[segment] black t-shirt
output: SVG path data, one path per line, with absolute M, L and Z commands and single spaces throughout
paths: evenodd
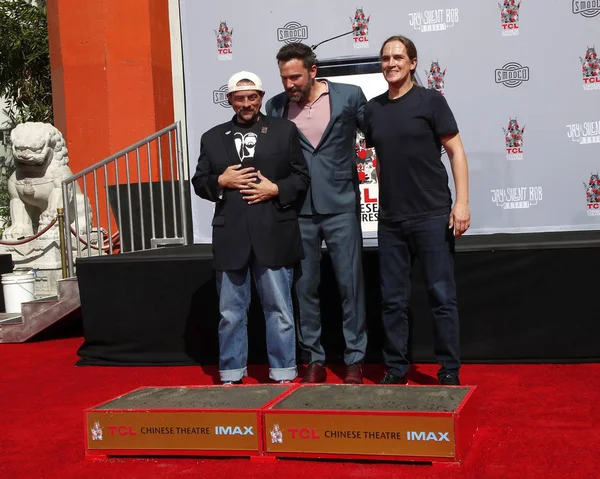
M 458 127 L 453 114 L 443 95 L 436 91 L 415 85 L 404 95 L 398 99 L 390 100 L 387 92 L 370 100 L 367 104 L 365 112 L 367 147 L 375 147 L 379 167 L 379 219 L 383 221 L 400 221 L 444 214 L 450 212 L 452 201 L 446 168 L 441 160 L 441 137 L 458 133 Z
M 258 141 L 260 128 L 263 126 L 260 117 L 254 123 L 250 124 L 234 122 L 232 131 L 234 142 L 240 161 L 244 167 L 254 166 L 253 160 L 256 147 Z

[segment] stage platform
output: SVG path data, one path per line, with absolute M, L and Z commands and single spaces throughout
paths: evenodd
M 265 460 L 287 457 L 461 463 L 477 430 L 477 403 L 475 386 L 451 387 L 356 385 L 317 385 L 296 383 L 288 385 L 208 386 L 169 388 L 142 388 L 85 411 L 86 459 L 97 459 L 112 456 L 152 456 L 171 455 L 244 456 Z
M 536 237 L 539 244 L 534 249 L 531 237 L 524 243 L 524 235 L 492 235 L 486 244 L 466 238 L 457 241 L 456 270 L 461 326 L 461 355 L 464 362 L 580 362 L 600 360 L 597 339 L 600 335 L 600 324 L 597 320 L 594 271 L 600 271 L 600 245 L 597 234 L 589 233 L 567 243 L 564 235 Z M 217 330 L 219 316 L 210 245 L 194 245 L 118 255 L 78 259 L 77 267 L 85 341 L 79 350 L 79 365 L 166 365 L 217 364 L 218 353 Z M 342 363 L 344 344 L 341 328 L 341 306 L 329 257 L 325 252 L 322 260 L 321 307 L 323 320 L 322 341 L 331 364 Z M 411 333 L 410 352 L 414 362 L 434 362 L 432 322 L 427 301 L 427 293 L 417 262 L 414 273 L 411 308 Z M 363 259 L 366 289 L 368 337 L 367 363 L 381 363 L 382 334 L 380 316 L 378 256 L 376 248 L 364 248 Z M 267 364 L 263 315 L 254 293 L 248 323 L 250 364 Z

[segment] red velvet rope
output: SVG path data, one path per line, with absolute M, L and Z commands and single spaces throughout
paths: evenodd
M 36 233 L 35 235 L 15 241 L 4 241 L 0 240 L 0 245 L 15 246 L 25 244 L 39 237 L 47 232 L 51 227 L 55 225 L 58 220 L 57 218 L 54 218 L 51 223 L 41 230 Z M 86 246 L 96 250 L 109 251 L 110 249 L 110 243 L 112 243 L 114 248 L 116 238 L 120 237 L 119 236 L 119 232 L 114 233 L 112 237 L 108 241 L 108 245 L 106 241 L 103 241 L 104 245 L 100 248 L 96 246 L 88 244 L 86 240 L 77 233 L 73 226 L 71 226 L 71 232 L 77 237 L 80 242 Z
M 108 240 L 109 244 L 106 244 L 106 241 L 104 241 L 104 246 L 101 248 L 98 247 L 87 243 L 87 242 L 84 238 L 77 234 L 77 233 L 73 226 L 70 227 L 72 234 L 76 236 L 81 243 L 90 248 L 96 250 L 108 251 L 110 249 L 110 243 L 113 243 L 113 248 L 115 243 L 114 244 L 115 238 L 119 237 L 119 232 L 117 232 Z
M 46 232 L 57 222 L 57 218 L 54 218 L 50 224 L 40 231 L 38 231 L 35 235 L 16 241 L 0 241 L 0 245 L 8 245 L 6 246 L 21 245 L 27 243 L 37 238 L 42 235 Z

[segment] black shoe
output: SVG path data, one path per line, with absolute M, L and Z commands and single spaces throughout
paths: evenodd
M 461 384 L 460 383 L 458 375 L 454 374 L 447 374 L 439 378 L 439 384 L 441 385 L 458 386 Z
M 385 376 L 382 378 L 379 384 L 407 384 L 408 382 L 406 376 L 406 375 L 401 376 L 397 376 L 392 374 L 388 372 L 386 372 Z
M 229 385 L 239 385 L 243 384 L 241 379 L 237 381 L 224 381 L 222 384 L 226 386 Z

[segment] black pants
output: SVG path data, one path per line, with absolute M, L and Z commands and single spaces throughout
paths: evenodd
M 382 316 L 385 338 L 383 355 L 388 371 L 397 376 L 405 375 L 408 371 L 410 364 L 407 358 L 407 347 L 409 331 L 408 320 L 408 310 L 411 287 L 411 271 L 415 257 L 420 262 L 427 287 L 429 301 L 434 320 L 434 340 L 436 357 L 441 367 L 438 373 L 439 377 L 449 373 L 457 375 L 460 367 L 459 350 L 459 323 L 453 258 L 454 248 L 454 232 L 448 228 L 449 214 L 431 217 L 397 222 L 380 222 L 378 228 L 378 242 L 382 304 Z

